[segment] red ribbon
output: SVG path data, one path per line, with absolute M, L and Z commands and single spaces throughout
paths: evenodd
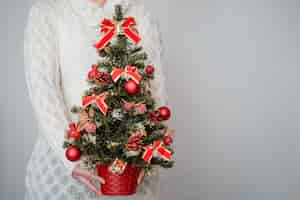
M 68 138 L 70 138 L 79 139 L 81 136 L 80 130 L 78 130 L 78 128 L 75 123 L 70 123 L 69 125 Z
M 162 141 L 156 140 L 158 141 L 154 141 L 153 146 L 148 146 L 142 147 L 146 150 L 145 151 L 143 155 L 143 159 L 147 162 L 150 163 L 152 158 L 154 154 L 154 153 L 158 152 L 161 156 L 164 159 L 169 161 L 171 158 L 171 152 L 169 150 L 162 146 Z
M 82 101 L 82 105 L 85 107 L 95 102 L 98 107 L 104 115 L 106 115 L 108 110 L 108 107 L 106 103 L 105 104 L 105 100 L 106 98 L 108 93 L 106 92 L 99 95 L 96 95 L 94 94 L 90 96 L 87 96 L 83 97 Z
M 132 17 L 130 17 L 126 19 L 120 24 L 117 24 L 114 22 L 108 19 L 103 19 L 102 23 L 101 24 L 101 33 L 105 34 L 104 35 L 100 41 L 96 44 L 93 46 L 98 49 L 103 49 L 112 39 L 118 32 L 119 30 L 130 40 L 135 44 L 138 44 L 141 40 L 141 38 L 131 27 L 136 24 L 135 19 Z
M 111 73 L 111 76 L 115 83 L 123 74 L 126 75 L 127 75 L 134 81 L 138 84 L 139 84 L 142 78 L 142 76 L 138 73 L 138 69 L 136 67 L 132 66 L 128 66 L 124 69 L 120 69 L 120 68 L 113 67 L 113 69 Z

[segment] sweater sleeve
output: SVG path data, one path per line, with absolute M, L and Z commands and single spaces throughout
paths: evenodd
M 154 78 L 151 82 L 151 90 L 155 100 L 156 100 L 157 106 L 163 106 L 167 104 L 168 100 L 168 98 L 165 86 L 165 78 L 163 66 L 163 54 L 164 50 L 162 41 L 161 34 L 158 23 L 149 15 L 146 15 L 146 21 L 147 19 L 146 28 L 146 35 L 143 37 L 144 43 L 145 48 L 148 55 L 148 59 L 150 63 L 154 66 L 155 70 Z
M 157 107 L 167 105 L 168 101 L 167 96 L 165 85 L 165 77 L 163 67 L 163 44 L 161 36 L 161 31 L 160 33 L 158 22 L 154 19 L 153 19 L 151 15 L 147 13 L 144 17 L 144 21 L 143 25 L 145 26 L 142 30 L 142 39 L 143 43 L 142 45 L 147 53 L 148 57 L 149 64 L 153 65 L 155 69 L 154 79 L 151 82 L 151 91 L 154 98 L 156 102 Z M 153 195 L 152 199 L 159 200 L 160 182 L 160 167 L 155 165 L 152 169 L 150 176 L 146 176 L 143 183 L 143 187 L 146 192 Z
M 64 135 L 69 122 L 60 82 L 60 74 L 59 55 L 57 31 L 55 20 L 54 8 L 45 3 L 35 4 L 31 9 L 25 30 L 24 49 L 25 75 L 30 98 L 37 121 L 42 133 L 43 134 L 54 151 L 63 163 L 66 168 L 68 174 L 71 174 L 73 167 L 76 163 L 69 162 L 65 157 L 65 152 L 62 146 L 64 139 Z

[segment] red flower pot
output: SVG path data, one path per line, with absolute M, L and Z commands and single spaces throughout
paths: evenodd
M 106 164 L 99 164 L 97 165 L 98 171 L 98 175 L 104 178 L 106 183 L 101 185 L 101 191 L 103 195 L 116 196 L 127 196 L 132 195 L 136 193 L 138 176 L 141 170 L 141 168 L 136 166 L 133 166 L 128 164 L 125 169 L 125 171 L 121 174 L 114 173 L 109 170 L 110 165 Z

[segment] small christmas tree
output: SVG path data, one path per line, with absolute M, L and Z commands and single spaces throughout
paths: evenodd
M 138 44 L 141 39 L 138 34 L 134 18 L 130 17 L 126 19 L 123 15 L 121 6 L 116 6 L 114 20 L 104 19 L 101 26 L 101 30 L 104 35 L 100 42 L 95 45 L 99 52 L 99 56 L 103 58 L 98 64 L 94 64 L 88 74 L 88 81 L 91 87 L 86 90 L 82 100 L 82 107 L 75 107 L 71 111 L 78 114 L 79 118 L 77 123 L 71 124 L 63 147 L 67 149 L 66 156 L 71 161 L 75 161 L 84 156 L 87 165 L 94 167 L 98 163 L 109 164 L 112 171 L 121 174 L 128 165 L 134 165 L 149 171 L 155 165 L 159 165 L 165 168 L 171 168 L 175 162 L 170 159 L 174 152 L 171 147 L 172 139 L 170 131 L 164 122 L 170 118 L 170 110 L 166 107 L 156 108 L 156 103 L 152 96 L 150 89 L 151 80 L 155 78 L 154 67 L 145 65 L 148 56 Z

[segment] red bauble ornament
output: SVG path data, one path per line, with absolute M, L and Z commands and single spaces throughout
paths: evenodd
M 136 82 L 132 80 L 128 80 L 124 85 L 124 88 L 126 92 L 127 93 L 131 95 L 134 95 L 138 93 L 140 88 L 140 87 Z
M 145 70 L 148 75 L 152 75 L 154 73 L 155 69 L 153 66 L 149 65 L 150 66 L 147 66 Z
M 170 136 L 165 136 L 163 139 L 163 141 L 165 145 L 169 145 L 173 143 L 173 138 Z
M 163 107 L 162 107 L 158 109 L 160 113 L 159 117 L 158 118 L 160 121 L 167 120 L 171 117 L 171 112 L 169 108 L 165 106 Z
M 157 109 L 156 111 L 154 111 L 150 113 L 150 117 L 153 122 L 158 122 L 159 120 L 160 113 Z
M 81 155 L 81 153 L 79 149 L 75 146 L 72 146 L 68 147 L 65 153 L 66 158 L 70 161 L 73 162 L 78 161 L 80 159 Z

